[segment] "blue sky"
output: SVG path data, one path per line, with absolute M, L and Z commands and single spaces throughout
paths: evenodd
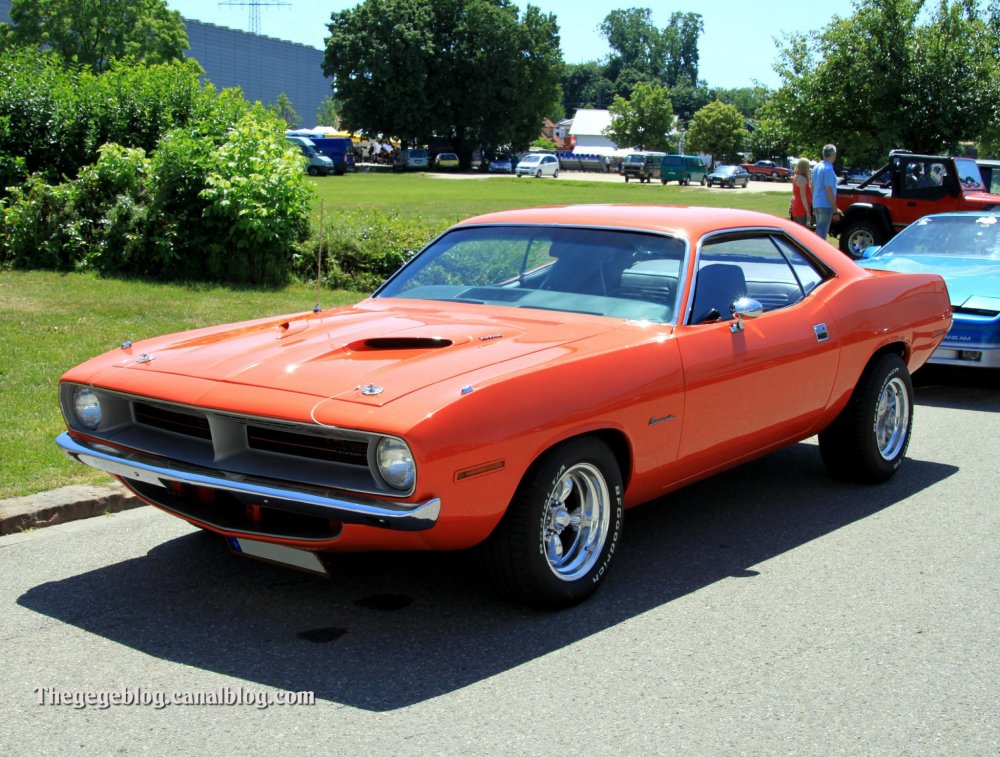
M 577 63 L 603 58 L 609 50 L 596 28 L 611 10 L 632 7 L 653 7 L 653 22 L 660 28 L 666 25 L 672 12 L 697 12 L 703 16 L 705 30 L 700 39 L 700 75 L 710 86 L 729 87 L 751 86 L 755 81 L 773 88 L 780 82 L 772 69 L 778 53 L 774 40 L 785 33 L 815 31 L 825 27 L 834 15 L 847 16 L 853 14 L 853 2 L 849 0 L 824 0 L 817 2 L 786 0 L 703 0 L 699 2 L 664 2 L 605 0 L 533 0 L 532 4 L 556 16 L 560 27 L 563 54 L 566 62 Z M 259 7 L 261 34 L 323 48 L 330 14 L 357 5 L 357 0 L 286 0 L 287 4 Z M 167 0 L 167 5 L 186 17 L 236 29 L 249 30 L 249 7 L 223 2 L 252 2 L 247 0 Z M 276 3 L 280 0 L 257 0 L 263 3 Z M 519 0 L 518 5 L 523 9 L 529 3 Z

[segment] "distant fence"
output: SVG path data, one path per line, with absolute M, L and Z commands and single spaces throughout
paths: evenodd
M 562 170 L 568 170 L 583 171 L 605 173 L 609 171 L 609 164 L 606 156 L 593 154 L 581 154 L 570 152 L 558 152 L 556 154 Z

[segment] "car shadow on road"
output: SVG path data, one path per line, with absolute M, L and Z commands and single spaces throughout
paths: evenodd
M 221 540 L 208 533 L 193 533 L 162 543 L 145 556 L 32 588 L 19 598 L 19 605 L 155 657 L 287 691 L 313 691 L 318 698 L 372 711 L 397 709 L 475 684 L 723 580 L 753 581 L 760 563 L 892 506 L 954 474 L 956 467 L 911 458 L 900 475 L 880 486 L 861 487 L 838 483 L 825 474 L 815 444 L 801 443 L 627 512 L 622 549 L 603 589 L 583 605 L 552 614 L 507 604 L 492 595 L 471 553 L 367 554 L 337 556 L 330 581 L 230 555 Z
M 916 404 L 944 408 L 950 408 L 988 412 L 1000 412 L 1000 369 L 989 369 L 936 365 L 925 365 L 913 375 Z

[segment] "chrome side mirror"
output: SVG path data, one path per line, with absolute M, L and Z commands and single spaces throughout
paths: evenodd
M 735 320 L 730 326 L 731 333 L 738 333 L 744 330 L 743 318 L 748 318 L 753 319 L 759 317 L 764 311 L 762 304 L 758 301 L 749 297 L 741 297 L 732 304 L 730 308 Z

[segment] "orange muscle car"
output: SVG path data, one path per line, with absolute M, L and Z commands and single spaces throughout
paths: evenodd
M 579 206 L 498 212 L 463 221 L 435 239 L 370 297 L 350 307 L 269 318 L 128 343 L 65 373 L 59 395 L 68 430 L 57 441 L 70 457 L 111 473 L 150 504 L 227 537 L 234 551 L 323 573 L 337 551 L 459 549 L 479 546 L 486 571 L 503 595 L 541 607 L 563 607 L 584 599 L 601 584 L 621 543 L 624 510 L 732 466 L 819 433 L 821 456 L 832 474 L 864 481 L 885 481 L 901 466 L 911 433 L 913 396 L 910 373 L 926 361 L 951 326 L 950 302 L 941 277 L 865 270 L 806 229 L 770 215 L 737 210 L 646 206 Z

